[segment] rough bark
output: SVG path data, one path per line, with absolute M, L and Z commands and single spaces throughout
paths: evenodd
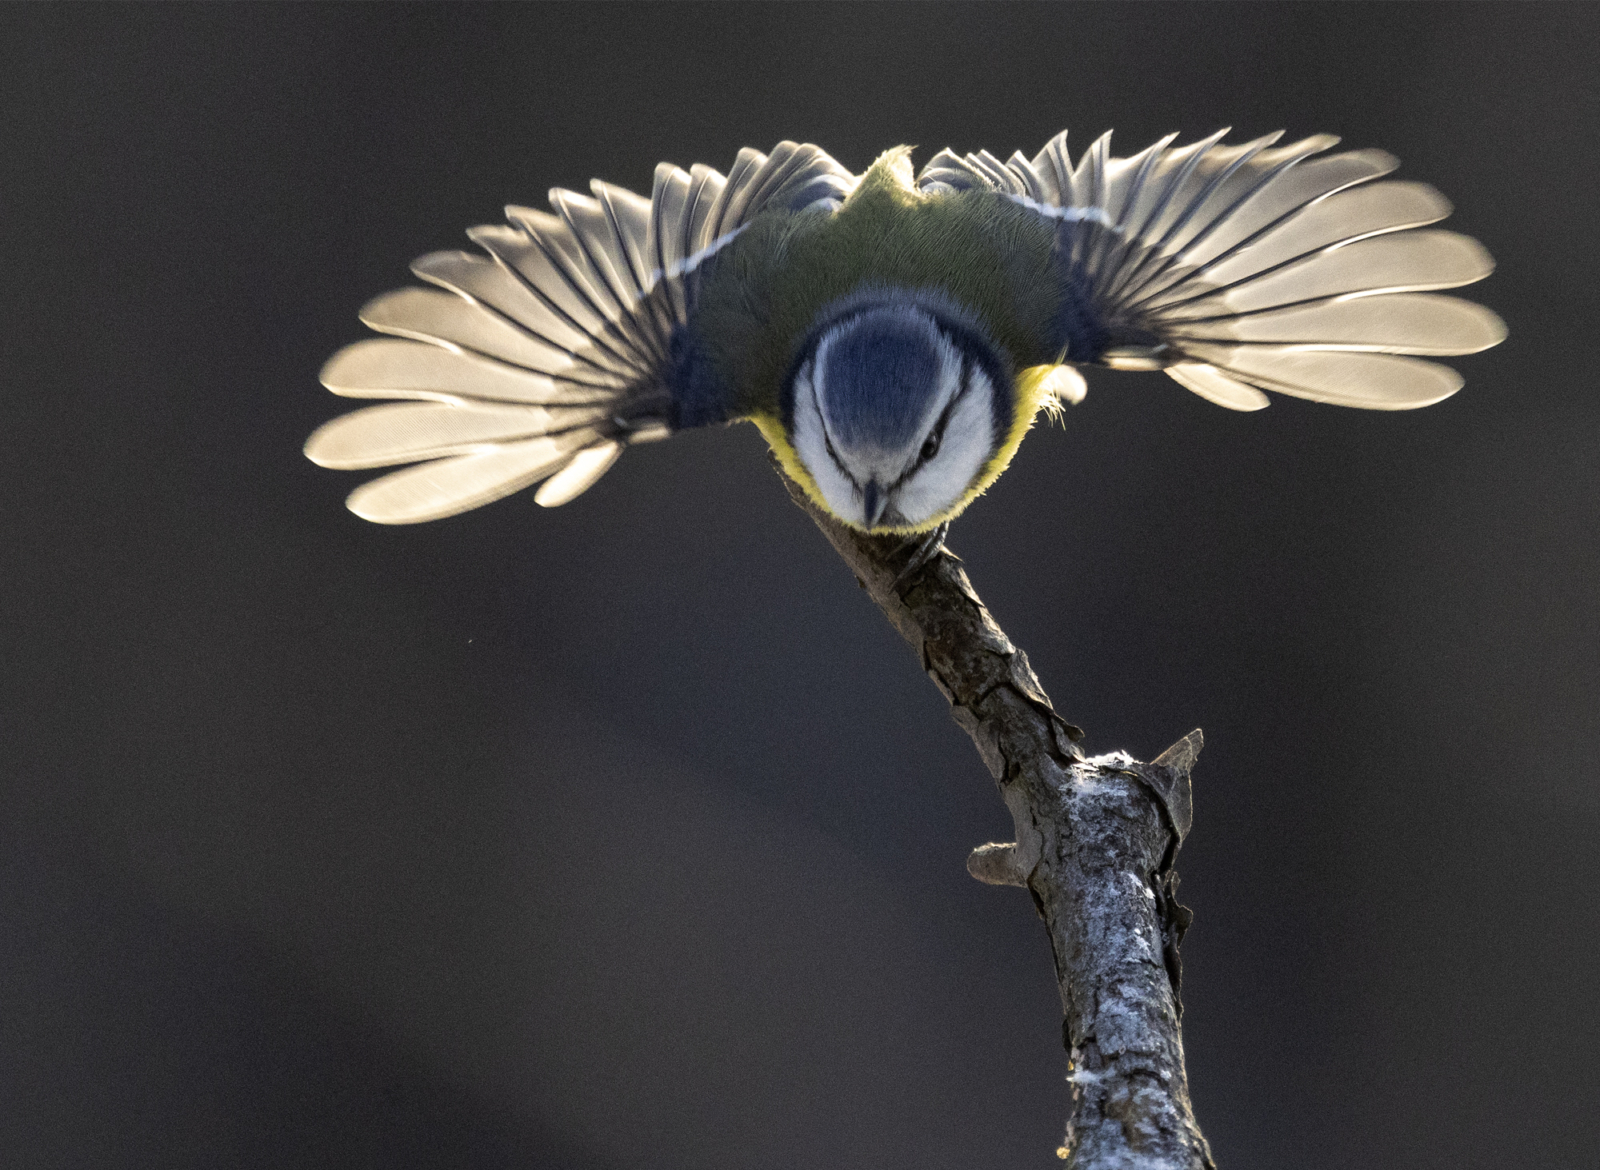
M 952 717 L 970 735 L 1014 818 L 1016 842 L 980 846 L 969 858 L 968 869 L 979 881 L 1027 887 L 1049 933 L 1063 1007 L 1073 1104 L 1059 1156 L 1077 1170 L 1213 1170 L 1209 1149 L 1194 1120 L 1189 1102 L 1181 1034 L 1179 943 L 1191 917 L 1176 901 L 1175 856 L 1190 825 L 1190 770 L 1202 744 L 1200 731 L 1191 732 L 1150 764 L 1118 753 L 1086 760 L 1076 745 L 1083 733 L 1057 715 L 1022 651 L 1010 642 L 983 605 L 954 554 L 901 540 L 868 536 L 832 520 L 785 478 L 791 496 L 814 520 L 885 615 L 918 653 L 924 669 L 952 705 Z

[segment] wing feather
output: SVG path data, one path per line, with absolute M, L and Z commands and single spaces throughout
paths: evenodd
M 409 287 L 380 295 L 361 309 L 359 316 L 362 322 L 377 332 L 454 347 L 552 376 L 570 371 L 576 363 L 568 351 L 514 324 L 498 314 L 487 313 L 462 296 L 432 289 Z
M 310 436 L 305 452 L 323 466 L 355 469 L 418 462 L 357 489 L 348 502 L 355 513 L 382 523 L 413 523 L 471 509 L 548 478 L 535 499 L 546 507 L 572 500 L 605 473 L 627 443 L 659 440 L 674 427 L 673 336 L 688 319 L 705 260 L 762 213 L 837 205 L 853 187 L 856 178 L 816 146 L 783 142 L 769 155 L 742 149 L 728 178 L 707 166 L 658 166 L 650 200 L 596 179 L 587 195 L 561 189 L 550 191 L 551 212 L 510 205 L 505 224 L 474 227 L 467 235 L 487 253 L 436 252 L 416 260 L 412 272 L 434 288 L 404 288 L 369 301 L 361 320 L 387 338 L 357 342 L 336 353 L 323 368 L 323 383 L 342 396 L 401 400 L 337 418 Z
M 1201 290 L 1186 300 L 1168 300 L 1161 306 L 1170 321 L 1250 313 L 1334 296 L 1365 296 L 1399 292 L 1416 292 L 1458 287 L 1481 280 L 1493 271 L 1493 261 L 1481 244 L 1466 235 L 1440 230 L 1417 230 L 1374 236 L 1323 251 L 1213 291 Z
M 1233 189 L 1245 188 L 1230 204 L 1220 209 L 1182 245 L 1182 265 L 1186 271 L 1199 271 L 1214 259 L 1237 248 L 1310 202 L 1355 184 L 1365 182 L 1389 172 L 1398 163 L 1382 151 L 1356 151 L 1324 158 L 1307 157 L 1330 148 L 1338 140 L 1318 135 L 1274 154 L 1271 165 L 1248 175 L 1248 182 L 1234 180 Z M 1265 151 L 1259 162 L 1268 161 Z
M 539 251 L 505 229 L 472 231 L 475 241 L 491 252 L 492 259 L 461 251 L 434 252 L 413 262 L 412 271 L 421 279 L 461 295 L 491 313 L 570 353 L 591 348 L 591 339 L 605 329 L 607 323 L 586 304 L 564 305 L 552 302 L 551 288 L 537 283 L 537 260 L 528 253 Z M 517 261 L 525 261 L 534 272 L 523 271 Z
M 468 403 L 401 402 L 375 406 L 338 417 L 315 431 L 306 444 L 306 456 L 321 466 L 340 469 L 364 469 L 470 453 L 498 443 L 566 432 L 604 419 L 605 407 L 551 408 L 483 405 Z
M 1392 410 L 1413 409 L 1437 403 L 1455 393 L 1463 383 L 1459 374 L 1449 367 L 1415 358 L 1382 353 L 1307 350 L 1267 346 L 1242 346 L 1230 347 L 1195 345 L 1192 356 L 1234 377 L 1265 389 L 1318 402 L 1371 409 Z
M 1126 159 L 1110 155 L 1109 134 L 1094 141 L 1074 164 L 1063 131 L 1030 160 L 1015 154 L 1003 168 L 986 152 L 961 158 L 946 150 L 935 156 L 918 180 L 925 190 L 986 188 L 1016 198 L 1054 222 L 1064 298 L 1072 310 L 1063 314 L 1064 346 L 1068 358 L 1138 368 L 1165 368 L 1183 387 L 1230 409 L 1252 410 L 1268 404 L 1263 389 L 1319 401 L 1378 409 L 1410 409 L 1446 398 L 1462 384 L 1453 370 L 1406 355 L 1458 355 L 1486 349 L 1506 337 L 1504 323 L 1487 308 L 1433 292 L 1473 283 L 1493 271 L 1488 251 L 1470 237 L 1427 227 L 1449 216 L 1450 205 L 1433 187 L 1383 179 L 1399 165 L 1391 154 L 1371 149 L 1328 154 L 1338 139 L 1320 134 L 1279 146 L 1277 133 L 1237 145 L 1222 144 L 1224 132 L 1175 148 L 1173 135 Z
M 1507 333 L 1500 317 L 1482 306 L 1458 298 L 1420 293 L 1404 293 L 1324 302 L 1177 326 L 1172 335 L 1179 340 L 1254 342 L 1324 349 L 1358 349 L 1394 353 L 1446 356 L 1479 352 L 1501 342 Z
M 615 391 L 579 387 L 537 371 L 427 343 L 400 339 L 372 339 L 355 343 L 337 352 L 322 369 L 321 380 L 330 391 L 343 396 L 369 398 L 429 398 L 444 401 L 474 400 L 545 405 L 610 403 Z
M 500 444 L 482 452 L 418 464 L 362 485 L 348 496 L 347 505 L 353 513 L 374 523 L 407 524 L 438 519 L 476 508 L 520 490 L 555 473 L 572 459 L 573 452 L 598 435 L 592 431 L 540 437 Z
M 690 169 L 691 185 L 684 223 L 685 245 L 683 250 L 686 257 L 694 255 L 710 245 L 715 237 L 712 229 L 715 225 L 714 216 L 727 181 L 721 174 L 701 164 L 697 164 Z
M 1221 288 L 1340 243 L 1385 233 L 1426 226 L 1448 217 L 1452 206 L 1438 191 L 1422 183 L 1388 181 L 1367 183 L 1310 202 L 1277 225 L 1206 266 L 1201 276 Z
M 607 440 L 583 449 L 564 467 L 544 483 L 535 495 L 535 502 L 542 507 L 555 507 L 566 503 L 586 491 L 607 471 L 620 455 L 623 445 L 615 440 Z
M 1264 408 L 1271 404 L 1268 396 L 1258 389 L 1234 378 L 1211 366 L 1193 363 L 1181 363 L 1167 368 L 1166 373 L 1181 385 L 1208 401 L 1234 411 L 1249 412 Z

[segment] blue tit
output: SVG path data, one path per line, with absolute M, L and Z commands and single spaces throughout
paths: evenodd
M 1164 371 L 1182 387 L 1221 407 L 1248 412 L 1269 405 L 1268 392 L 1365 409 L 1408 409 L 1440 402 L 1462 385 L 1455 370 L 1413 356 L 1468 354 L 1504 338 L 1503 322 L 1484 307 L 1435 292 L 1485 278 L 1493 261 L 1473 238 L 1432 228 L 1451 208 L 1431 186 L 1385 179 L 1398 161 L 1378 149 L 1326 154 L 1338 139 L 1319 135 L 1280 147 L 1277 136 L 1224 146 L 1225 131 L 1182 147 L 1170 136 L 1129 158 L 1111 157 L 1107 134 L 1071 162 L 1063 132 L 1031 160 L 941 151 L 916 174 L 907 147 L 890 150 L 857 177 L 815 146 L 781 142 L 770 155 L 743 149 L 727 177 L 706 167 L 658 166 L 650 200 L 596 180 L 590 196 L 554 189 L 549 213 L 512 205 L 505 223 L 467 232 L 484 253 L 434 252 L 412 266 L 426 285 L 387 293 L 366 305 L 360 319 L 383 336 L 349 345 L 327 362 L 321 380 L 337 395 L 395 400 L 336 418 L 310 436 L 307 456 L 334 469 L 411 465 L 361 486 L 347 500 L 354 513 L 380 523 L 422 522 L 471 509 L 537 483 L 536 503 L 562 505 L 590 487 L 628 446 L 694 427 L 748 420 L 758 427 L 784 470 L 829 514 L 862 531 L 923 533 L 957 516 L 1003 472 L 1038 413 L 1084 397 L 1080 366 Z

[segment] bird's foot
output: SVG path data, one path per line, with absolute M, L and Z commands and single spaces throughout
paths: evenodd
M 908 554 L 908 559 L 896 578 L 893 587 L 897 594 L 909 583 L 911 578 L 934 559 L 943 549 L 943 543 L 948 531 L 950 522 L 946 521 L 927 533 L 908 537 L 896 552 L 902 554 Z

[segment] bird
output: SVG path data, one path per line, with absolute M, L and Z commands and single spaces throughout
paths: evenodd
M 564 505 L 594 485 L 626 448 L 692 428 L 747 421 L 759 428 L 780 467 L 827 515 L 868 534 L 940 532 L 1002 475 L 1035 420 L 1085 398 L 1084 367 L 1160 371 L 1204 400 L 1235 411 L 1258 411 L 1276 394 L 1363 409 L 1406 410 L 1443 401 L 1463 385 L 1456 370 L 1423 358 L 1480 352 L 1507 336 L 1502 319 L 1482 305 L 1438 293 L 1487 277 L 1494 261 L 1474 238 L 1433 227 L 1453 210 L 1433 186 L 1390 178 L 1399 161 L 1378 148 L 1328 153 L 1340 140 L 1319 134 L 1280 146 L 1281 132 L 1230 146 L 1226 129 L 1180 147 L 1175 133 L 1128 157 L 1112 156 L 1108 132 L 1072 160 L 1063 131 L 1032 158 L 941 150 L 916 171 L 910 146 L 890 149 L 857 176 L 813 144 L 741 150 L 726 176 L 706 166 L 658 165 L 649 199 L 595 179 L 588 195 L 554 188 L 548 212 L 510 205 L 504 222 L 467 231 L 480 250 L 425 254 L 410 269 L 424 283 L 378 296 L 359 315 L 378 336 L 339 349 L 320 374 L 335 395 L 391 400 L 336 418 L 313 432 L 304 450 L 314 463 L 339 470 L 405 466 L 357 488 L 346 502 L 355 515 L 383 524 L 414 524 L 468 511 L 538 483 L 536 504 Z

